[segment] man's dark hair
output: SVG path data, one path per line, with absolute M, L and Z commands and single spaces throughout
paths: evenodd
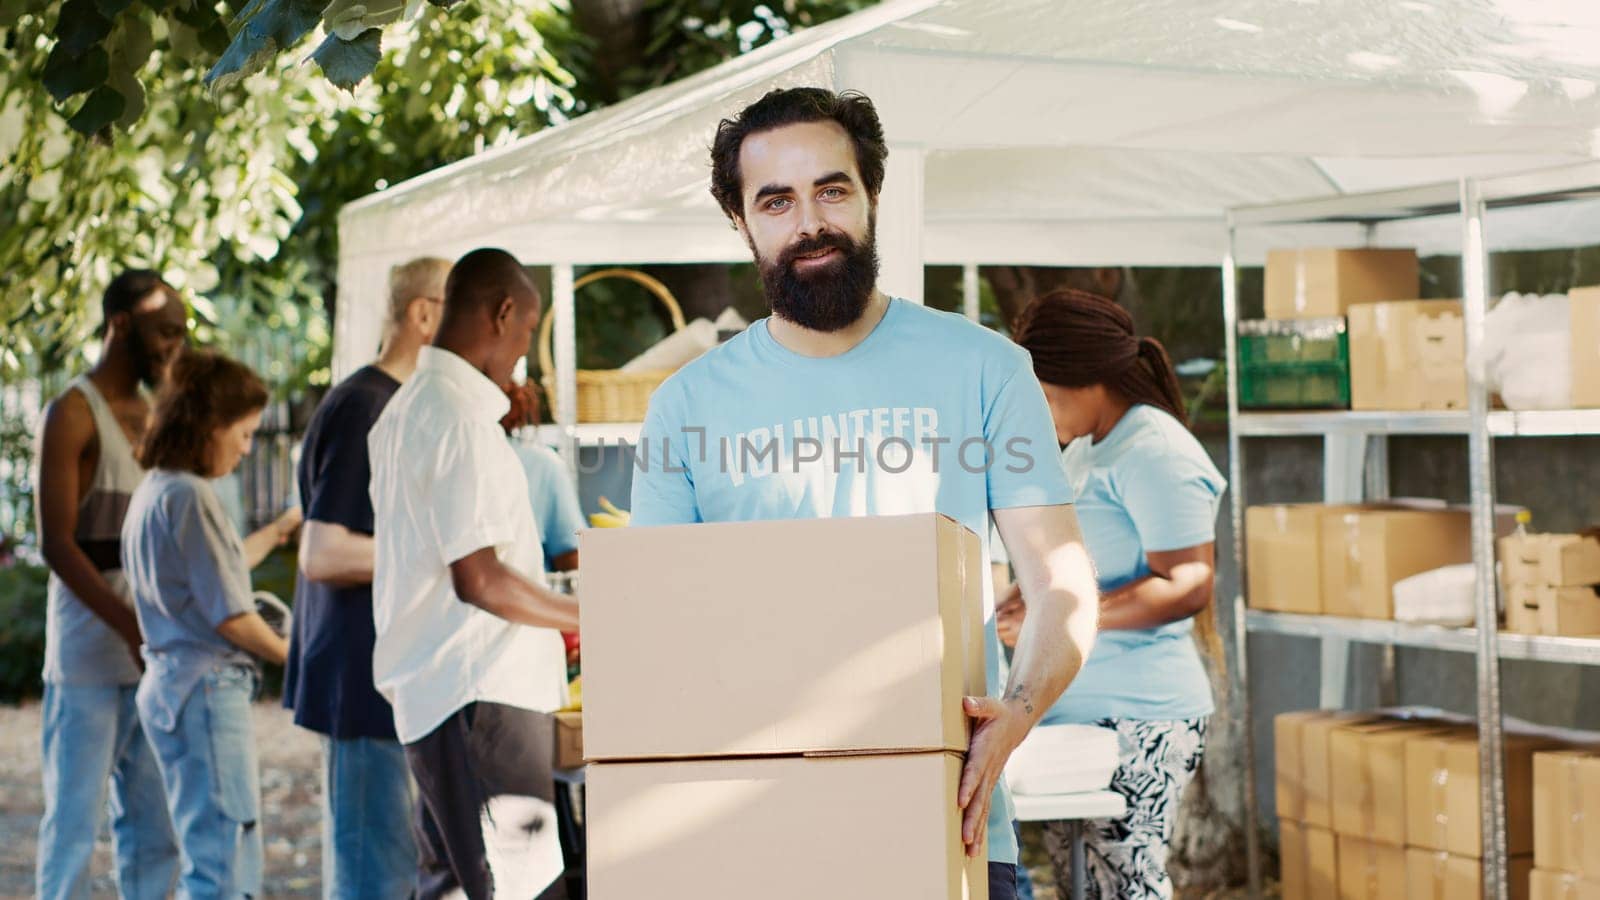
M 207 350 L 187 350 L 179 356 L 156 397 L 151 422 L 138 450 L 138 460 L 144 468 L 185 471 L 209 478 L 218 473 L 208 472 L 210 442 L 216 429 L 227 427 L 248 415 L 264 408 L 269 398 L 268 390 L 260 378 L 248 367 L 221 354 Z
M 712 172 L 711 194 L 731 219 L 743 220 L 742 178 L 738 160 L 743 142 L 750 135 L 796 124 L 829 121 L 838 123 L 851 138 L 864 188 L 873 199 L 881 193 L 888 150 L 879 118 L 871 101 L 862 94 L 848 91 L 841 93 L 813 87 L 773 90 L 732 118 L 720 121 L 711 150 Z
M 445 282 L 444 317 L 451 318 L 486 309 L 492 312 L 508 296 L 531 295 L 535 303 L 539 302 L 538 290 L 519 261 L 507 251 L 496 248 L 481 248 L 469 252 L 458 260 L 451 269 Z
M 155 291 L 163 291 L 171 298 L 177 298 L 178 294 L 157 272 L 147 269 L 129 269 L 116 276 L 108 286 L 102 297 L 102 323 L 99 330 L 103 334 L 112 316 L 133 311 L 139 303 Z

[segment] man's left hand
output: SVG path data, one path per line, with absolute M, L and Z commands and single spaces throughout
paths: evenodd
M 1010 755 L 1026 736 L 1032 724 L 1029 717 L 1021 708 L 990 697 L 966 697 L 963 702 L 964 711 L 974 722 L 975 726 L 958 793 L 959 804 L 963 812 L 962 839 L 969 857 L 974 857 L 983 851 L 993 793 Z

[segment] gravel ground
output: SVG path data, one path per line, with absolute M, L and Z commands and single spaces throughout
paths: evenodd
M 274 702 L 261 702 L 255 706 L 255 724 L 261 756 L 267 872 L 264 895 L 269 898 L 320 897 L 320 821 L 318 775 L 321 752 L 315 736 L 293 725 L 288 713 Z M 40 708 L 36 702 L 18 706 L 0 706 L 0 900 L 31 896 L 38 823 L 43 807 L 40 771 Z M 1051 877 L 1036 828 L 1024 826 L 1024 855 L 1034 873 L 1037 900 L 1064 900 L 1050 885 Z M 109 831 L 103 831 L 95 851 L 93 897 L 114 898 Z M 1244 897 L 1243 890 L 1212 895 L 1217 898 Z
M 275 898 L 320 896 L 320 813 L 318 803 L 318 770 L 321 752 L 315 736 L 294 726 L 287 712 L 272 702 L 255 706 L 255 724 L 261 756 L 266 866 L 265 896 Z M 17 707 L 0 706 L 0 899 L 31 897 L 38 822 L 43 809 L 40 769 L 40 708 L 36 702 Z M 97 843 L 93 869 L 93 897 L 114 898 L 109 831 L 104 829 Z

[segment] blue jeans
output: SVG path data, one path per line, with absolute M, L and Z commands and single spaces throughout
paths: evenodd
M 1020 859 L 1020 849 L 1022 845 L 1022 839 L 1020 827 L 1020 822 L 1014 821 L 1013 826 L 1019 849 L 1019 862 L 1016 868 L 1016 900 L 1034 900 L 1033 886 L 1030 874 L 1026 866 Z
M 409 896 L 416 881 L 418 869 L 417 851 L 411 828 L 414 812 L 414 794 L 404 749 L 398 742 L 371 738 L 337 739 L 323 737 L 323 896 L 329 900 L 392 900 Z
M 259 768 L 250 705 L 256 689 L 256 675 L 249 667 L 226 663 L 206 675 L 183 704 L 172 732 L 162 732 L 146 721 L 146 734 L 157 758 L 166 788 L 169 808 L 181 848 L 182 864 L 177 896 L 183 899 L 261 897 L 263 870 L 263 842 L 261 837 Z
M 96 838 L 109 806 L 120 896 L 132 900 L 165 897 L 172 886 L 178 859 L 159 771 L 141 729 L 135 707 L 133 686 L 80 686 L 45 683 L 43 706 L 42 751 L 45 810 L 39 826 L 36 891 L 43 900 L 77 899 L 89 897 L 90 864 Z

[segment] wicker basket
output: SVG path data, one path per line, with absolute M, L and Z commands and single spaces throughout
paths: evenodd
M 628 372 L 614 369 L 598 370 L 579 369 L 576 373 L 577 423 L 643 422 L 651 394 L 674 370 L 651 370 Z M 680 306 L 667 287 L 652 277 L 636 270 L 613 268 L 586 274 L 574 282 L 574 292 L 593 282 L 612 277 L 629 279 L 645 287 L 668 311 L 675 331 L 683 330 L 685 323 Z M 553 415 L 559 420 L 559 403 L 552 352 L 553 316 L 545 316 L 541 325 L 538 349 L 543 384 Z

